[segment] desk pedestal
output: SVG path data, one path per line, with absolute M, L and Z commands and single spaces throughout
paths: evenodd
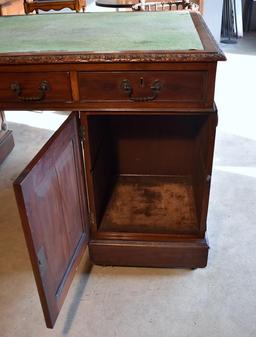
M 14 146 L 14 141 L 12 133 L 13 132 L 7 129 L 7 124 L 5 118 L 4 112 L 2 111 L 0 111 L 0 127 L 1 125 L 0 132 L 0 165 L 9 153 L 10 153 Z

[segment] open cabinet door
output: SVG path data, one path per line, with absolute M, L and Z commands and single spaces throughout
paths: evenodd
M 81 146 L 78 129 L 78 115 L 74 111 L 55 133 L 21 174 L 14 183 L 15 193 L 34 273 L 47 327 L 52 328 L 57 318 L 74 275 L 77 266 L 87 244 L 89 232 L 86 193 Z

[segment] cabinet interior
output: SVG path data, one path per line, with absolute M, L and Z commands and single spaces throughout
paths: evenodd
M 91 166 L 89 172 L 92 176 L 88 187 L 95 206 L 95 219 L 98 231 L 109 232 L 129 232 L 160 233 L 194 235 L 198 234 L 202 212 L 203 193 L 206 176 L 208 136 L 208 115 L 191 115 L 177 114 L 173 115 L 87 115 L 87 128 L 89 152 Z

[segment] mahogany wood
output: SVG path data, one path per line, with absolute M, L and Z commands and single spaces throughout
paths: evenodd
M 73 113 L 64 123 L 17 179 L 14 184 L 15 192 L 25 235 L 27 243 L 47 326 L 53 327 L 66 295 L 74 273 L 88 241 L 88 220 L 83 168 L 81 157 L 81 147 L 77 129 L 77 114 Z
M 180 242 L 176 241 L 162 242 L 129 241 L 119 240 L 105 241 L 96 240 L 98 241 L 90 240 L 89 247 L 90 256 L 96 264 L 105 265 L 129 266 L 160 267 L 167 267 L 192 268 L 205 267 L 207 263 L 208 251 L 209 248 L 206 239 L 198 240 L 189 240 Z
M 23 72 L 18 74 L 14 72 L 9 73 L 4 73 L 0 74 L 0 98 L 1 102 L 10 102 L 14 103 L 19 104 L 21 108 L 28 103 L 37 103 L 44 104 L 50 102 L 64 102 L 66 103 L 72 101 L 70 81 L 70 77 L 68 72 L 38 72 L 40 73 L 34 72 Z M 45 95 L 42 99 L 34 100 L 30 100 L 30 98 L 37 97 L 40 93 L 40 84 L 46 81 L 48 84 L 48 88 L 45 93 Z M 25 100 L 21 99 L 17 93 L 12 88 L 13 84 L 18 84 L 21 90 L 21 94 L 20 96 L 25 98 Z
M 173 101 L 185 105 L 191 102 L 197 103 L 199 106 L 206 102 L 208 74 L 207 70 L 197 72 L 193 69 L 192 71 L 169 71 L 152 71 L 142 72 L 138 71 L 116 72 L 111 72 L 111 79 L 108 72 L 101 72 L 79 73 L 79 78 L 80 98 L 82 102 L 104 102 L 108 101 L 113 102 L 119 101 L 132 103 L 127 94 L 122 87 L 122 83 L 124 80 L 128 80 L 133 90 L 134 99 L 152 95 L 152 91 L 151 87 L 156 80 L 158 80 L 160 84 L 160 90 L 154 101 L 157 104 L 161 102 L 166 102 L 170 105 Z
M 142 232 L 177 234 L 204 234 L 206 227 L 206 220 L 202 214 L 203 210 L 202 203 L 209 193 L 208 187 L 211 167 L 206 170 L 207 162 L 212 156 L 212 147 L 208 141 L 214 139 L 215 123 L 212 130 L 209 126 L 213 118 L 208 114 L 195 114 L 147 115 L 88 116 L 82 112 L 81 120 L 88 138 L 85 145 L 88 149 L 85 155 L 86 162 L 90 162 L 88 186 L 91 202 L 94 206 L 95 218 L 95 232 L 99 230 L 108 236 L 110 232 L 118 232 L 121 236 L 124 232 L 137 233 Z
M 15 184 L 16 196 L 40 297 L 48 327 L 52 327 L 61 307 L 79 260 L 88 240 L 90 257 L 94 263 L 109 265 L 195 268 L 207 266 L 208 248 L 206 237 L 206 226 L 217 115 L 214 98 L 216 63 L 225 58 L 199 14 L 190 13 L 205 50 L 161 51 L 129 51 L 102 53 L 92 52 L 18 53 L 0 54 L 0 110 L 44 109 L 78 111 L 70 117 L 24 171 Z M 133 92 L 125 91 L 124 80 L 128 80 Z M 152 87 L 156 80 L 161 83 L 156 95 Z M 48 90 L 42 91 L 46 81 Z M 18 82 L 20 91 L 14 90 Z
M 30 1 L 28 0 L 24 0 L 24 10 L 26 14 L 28 14 L 34 11 L 38 14 L 39 9 L 40 10 L 45 11 L 53 10 L 57 11 L 61 10 L 65 8 L 68 8 L 77 12 L 80 12 L 81 8 L 82 9 L 84 13 L 86 5 L 86 4 L 85 0 L 34 0 Z

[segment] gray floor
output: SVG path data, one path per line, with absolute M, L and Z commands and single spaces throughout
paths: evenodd
M 40 127 L 33 127 L 20 123 L 9 122 L 16 140 L 16 147 L 0 168 L 0 336 L 45 337 L 51 336 L 90 337 L 167 337 L 256 337 L 256 331 L 256 190 L 256 111 L 255 107 L 256 59 L 256 34 L 252 33 L 236 45 L 222 47 L 227 53 L 228 61 L 219 65 L 217 78 L 216 99 L 219 110 L 219 118 L 208 222 L 208 234 L 211 246 L 208 267 L 204 269 L 191 270 L 131 268 L 118 268 L 91 266 L 86 256 L 76 276 L 54 330 L 46 330 L 16 207 L 11 183 L 26 164 L 53 132 L 45 129 L 43 121 L 50 116 L 36 113 L 33 119 Z M 7 113 L 8 119 L 15 118 L 13 113 Z

